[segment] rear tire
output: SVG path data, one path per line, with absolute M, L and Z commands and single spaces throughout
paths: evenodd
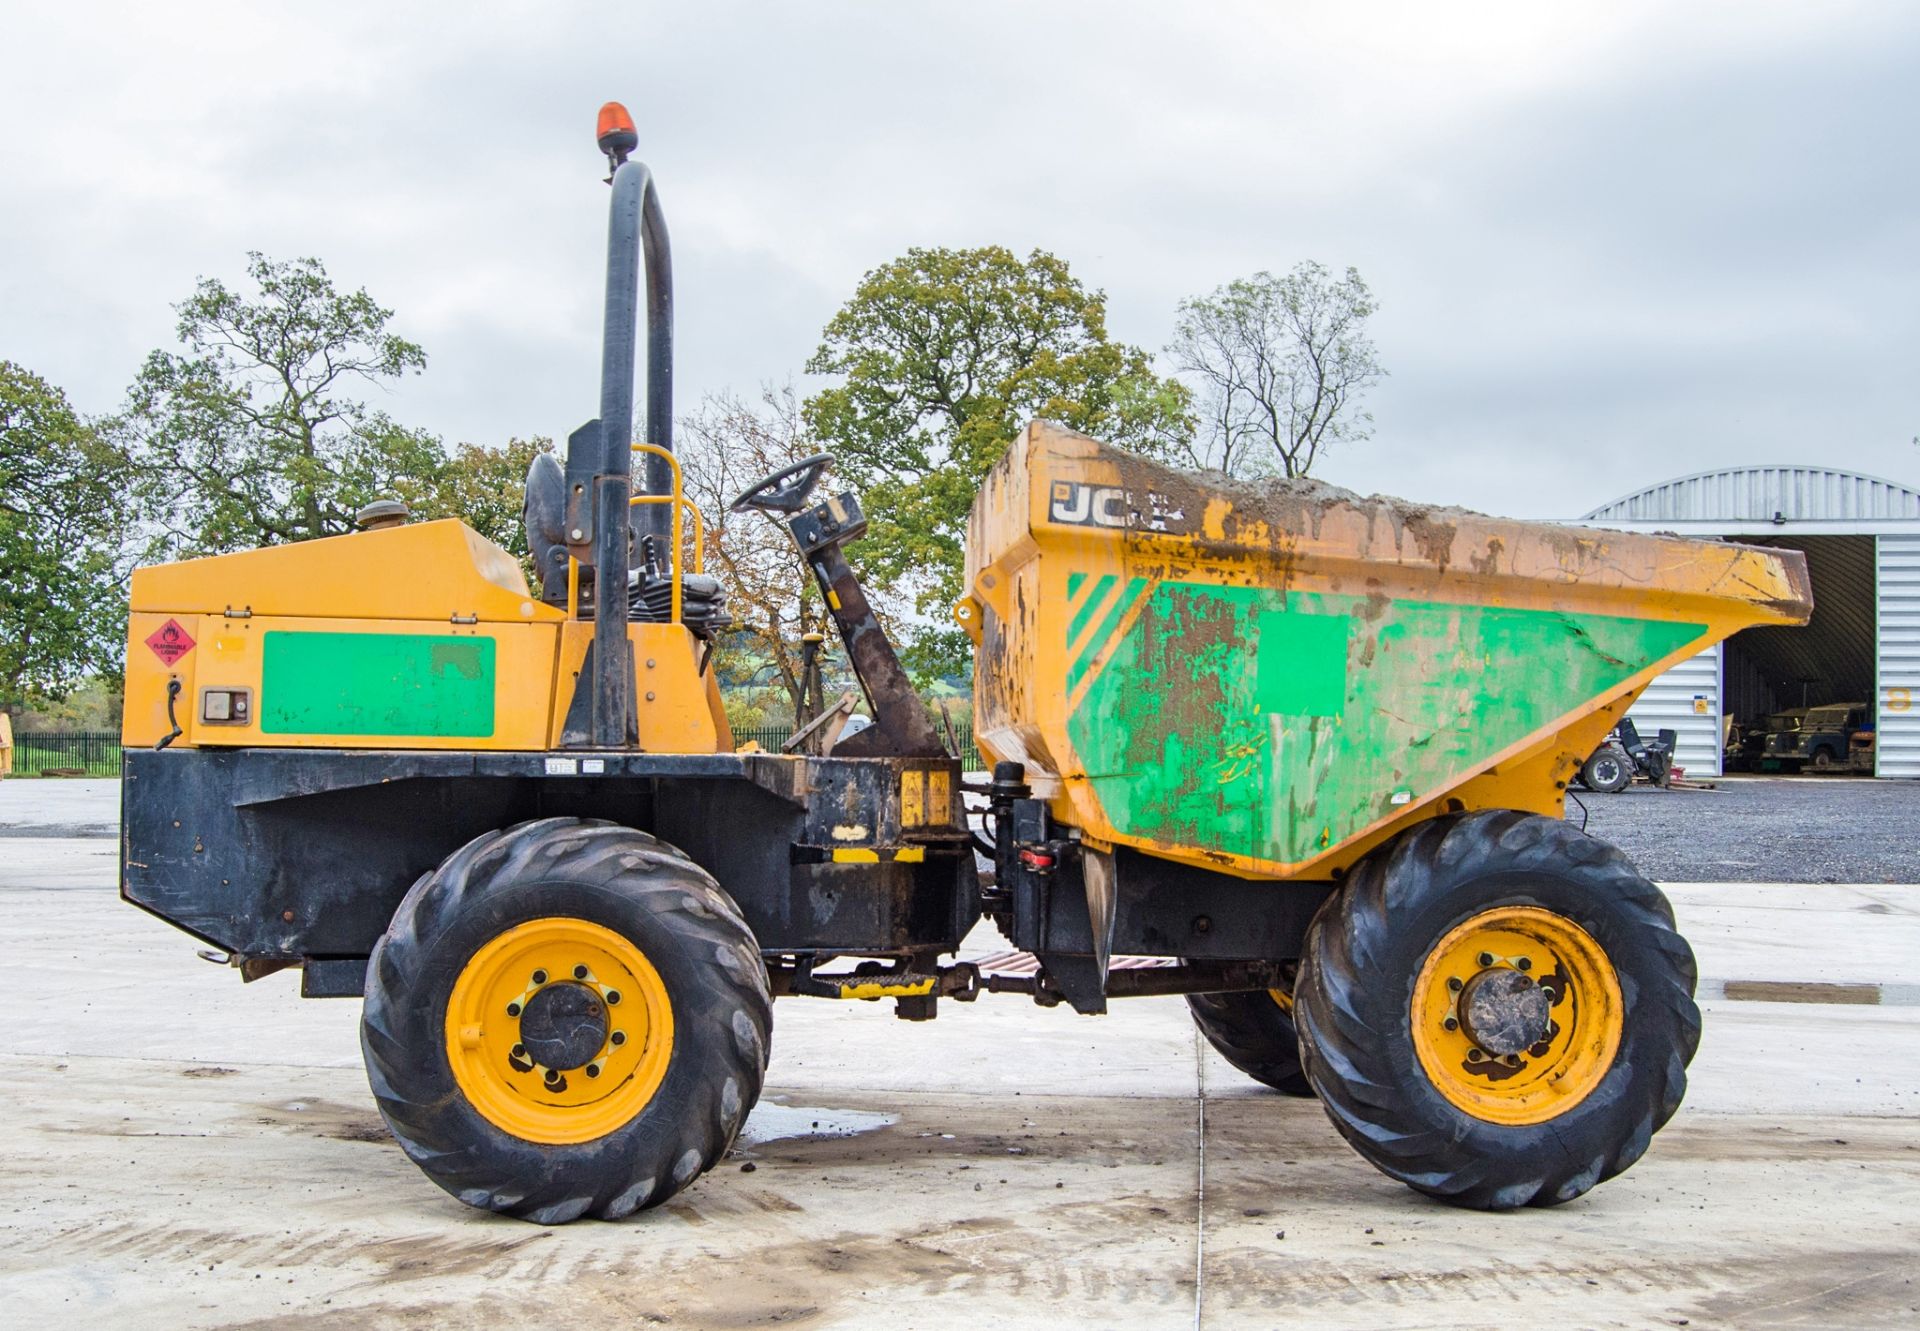
M 550 1225 L 584 1216 L 617 1219 L 665 1201 L 715 1164 L 729 1147 L 760 1091 L 768 1054 L 772 1009 L 763 962 L 738 909 L 711 877 L 677 851 L 642 832 L 608 823 L 555 817 L 480 836 L 413 885 L 370 957 L 362 1027 L 362 1050 L 379 1110 L 407 1154 L 438 1185 L 467 1204 Z
M 1260 1082 L 1287 1095 L 1311 1098 L 1315 1093 L 1301 1066 L 1299 1038 L 1291 1013 L 1291 995 L 1283 1006 L 1277 993 L 1269 991 L 1193 994 L 1186 996 L 1195 1024 L 1214 1049 L 1234 1067 Z
M 1295 997 L 1304 1068 L 1335 1126 L 1362 1155 L 1388 1175 L 1445 1201 L 1486 1210 L 1563 1203 L 1632 1165 L 1679 1106 L 1700 1030 L 1694 960 L 1662 895 L 1620 852 L 1554 819 L 1508 811 L 1487 811 L 1425 822 L 1361 865 L 1311 923 Z M 1533 1005 L 1526 1021 L 1503 1030 L 1502 991 Z M 1494 995 L 1484 1010 L 1474 998 Z
M 1602 794 L 1615 794 L 1626 788 L 1632 781 L 1631 760 L 1623 751 L 1608 743 L 1595 752 L 1582 767 L 1580 775 L 1582 781 L 1589 789 Z

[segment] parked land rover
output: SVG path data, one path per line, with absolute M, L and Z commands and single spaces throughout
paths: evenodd
M 1874 723 L 1870 706 L 1865 703 L 1841 703 L 1809 708 L 1797 728 L 1780 730 L 1767 735 L 1766 757 L 1789 767 L 1810 769 L 1821 772 L 1872 769 Z

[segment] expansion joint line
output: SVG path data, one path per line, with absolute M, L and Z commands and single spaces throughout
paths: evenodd
M 1206 1203 L 1205 1187 L 1206 1171 L 1206 1071 L 1205 1048 L 1197 1025 L 1193 1031 L 1196 1075 L 1197 1135 L 1197 1165 L 1194 1258 L 1194 1288 L 1193 1331 L 1200 1331 L 1203 1311 L 1204 1250 Z

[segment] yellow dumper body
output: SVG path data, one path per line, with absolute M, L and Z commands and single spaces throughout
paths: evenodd
M 1404 827 L 1439 813 L 1499 807 L 1559 815 L 1567 783 L 1655 675 L 1748 626 L 1805 624 L 1812 606 L 1804 558 L 1796 552 L 1515 521 L 1355 495 L 1301 480 L 1246 484 L 1173 470 L 1041 421 L 1027 429 L 987 479 L 972 511 L 966 575 L 970 594 L 955 611 L 976 642 L 976 740 L 989 759 L 1023 762 L 1029 782 L 1094 849 L 1119 845 L 1252 878 L 1328 878 Z

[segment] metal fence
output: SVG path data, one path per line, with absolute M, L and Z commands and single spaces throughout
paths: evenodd
M 51 774 L 117 777 L 121 768 L 121 747 L 119 734 L 110 732 L 15 732 L 13 774 L 17 777 L 34 777 Z
M 24 732 L 15 734 L 14 777 L 67 776 L 118 777 L 121 769 L 121 746 L 118 734 L 107 732 Z M 778 752 L 793 731 L 788 725 L 736 728 L 733 735 L 736 746 L 753 741 L 769 752 Z M 968 770 L 984 769 L 987 763 L 974 746 L 971 721 L 959 720 L 953 724 L 953 743 Z M 944 722 L 936 722 L 936 728 L 945 734 Z

